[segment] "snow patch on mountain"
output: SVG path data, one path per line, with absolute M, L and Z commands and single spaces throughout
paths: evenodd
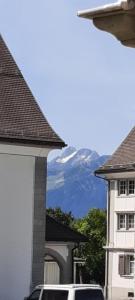
M 74 152 L 70 154 L 70 155 L 63 158 L 58 158 L 56 161 L 56 162 L 61 163 L 65 163 L 69 161 L 77 152 L 78 151 L 74 151 Z

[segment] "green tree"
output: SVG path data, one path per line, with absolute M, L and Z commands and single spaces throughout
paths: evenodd
M 66 213 L 61 210 L 58 206 L 57 208 L 51 208 L 47 209 L 47 213 L 58 221 L 78 231 L 83 234 L 88 238 L 88 242 L 78 248 L 74 254 L 77 257 L 83 258 L 86 261 L 85 266 L 81 267 L 81 271 L 83 280 L 83 283 L 98 283 L 104 286 L 105 272 L 105 252 L 104 248 L 106 241 L 106 211 L 99 209 L 91 209 L 86 216 L 80 219 L 75 219 L 71 212 Z
M 71 211 L 67 213 L 68 212 L 63 212 L 60 207 L 55 207 L 57 208 L 48 208 L 47 210 L 47 214 L 49 215 L 61 223 L 68 226 L 73 227 L 74 219 L 73 215 L 72 215 Z
M 105 210 L 95 209 L 91 209 L 87 215 L 87 216 L 83 218 L 78 220 L 74 225 L 75 228 L 80 232 L 88 237 L 88 243 L 81 247 L 81 249 L 76 253 L 79 257 L 83 257 L 86 261 L 86 263 L 82 271 L 83 277 L 83 281 L 86 282 L 94 282 L 99 283 L 104 286 L 105 270 L 105 251 L 103 247 L 104 245 L 105 247 L 106 237 L 106 212 Z

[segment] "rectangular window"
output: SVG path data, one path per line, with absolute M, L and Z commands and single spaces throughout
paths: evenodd
M 118 217 L 118 227 L 119 231 L 121 229 L 126 229 L 126 215 L 124 214 L 119 214 Z
M 118 183 L 118 194 L 119 196 L 126 195 L 134 195 L 135 193 L 135 180 L 133 179 L 125 180 L 125 179 L 123 180 L 119 180 Z
M 127 229 L 134 229 L 134 214 L 127 214 Z
M 129 262 L 129 274 L 132 275 L 134 274 L 134 257 L 135 256 L 132 255 L 128 256 Z
M 131 230 L 135 229 L 135 213 L 118 213 L 117 218 L 117 229 L 120 230 Z
M 119 275 L 122 276 L 133 276 L 134 274 L 134 256 L 133 254 L 129 255 L 131 254 L 126 254 L 124 255 L 120 255 L 119 258 Z
M 119 195 L 125 195 L 126 193 L 126 180 L 120 180 L 119 183 Z
M 133 180 L 129 180 L 128 183 L 128 194 L 134 194 L 135 192 L 135 181 Z

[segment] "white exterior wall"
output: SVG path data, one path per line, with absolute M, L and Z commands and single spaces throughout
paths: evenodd
M 61 255 L 61 256 L 66 262 L 67 258 L 67 257 L 69 253 L 68 244 L 66 243 L 57 243 L 59 242 L 55 243 L 52 243 L 46 242 L 46 247 L 48 247 L 48 248 L 53 250 Z
M 31 281 L 32 259 L 32 249 L 33 227 L 33 201 L 34 181 L 34 177 L 35 157 L 4 154 L 0 154 L 0 300 L 21 300 L 29 294 Z
M 119 260 L 119 255 L 123 254 L 121 253 L 123 252 L 114 252 L 113 255 L 113 262 L 112 266 L 113 264 L 112 275 L 112 286 L 115 287 L 122 288 L 126 288 L 126 286 L 129 290 L 129 292 L 131 288 L 134 288 L 134 278 L 129 276 L 120 276 L 118 273 L 118 267 L 119 263 L 118 258 Z
M 72 266 L 73 268 L 72 261 L 72 250 L 75 246 L 75 243 L 71 242 L 54 242 L 48 241 L 47 243 L 46 241 L 45 253 L 50 256 L 58 263 L 59 267 L 58 276 L 59 276 L 59 280 L 61 284 L 66 284 L 71 283 L 73 282 L 72 273 Z M 56 275 L 55 279 L 57 282 L 58 277 Z M 54 274 L 52 274 L 52 278 L 54 278 Z M 46 283 L 46 279 L 45 277 L 45 281 Z M 56 267 L 55 270 L 53 271 L 56 271 Z M 49 282 L 52 283 L 52 281 Z
M 109 242 L 107 246 L 109 253 L 109 260 L 108 291 L 108 299 L 128 299 L 128 292 L 133 291 L 134 293 L 135 287 L 135 281 L 134 276 L 119 276 L 119 255 L 126 254 L 124 253 L 131 254 L 134 252 L 135 242 L 135 230 L 128 230 L 122 231 L 118 230 L 117 226 L 117 213 L 127 212 L 135 212 L 135 196 L 118 196 L 117 183 L 118 180 L 112 179 L 110 184 L 111 188 L 110 193 L 110 204 L 109 229 Z M 130 176 L 125 174 L 124 178 L 126 179 Z M 135 174 L 132 174 L 132 178 L 135 178 Z

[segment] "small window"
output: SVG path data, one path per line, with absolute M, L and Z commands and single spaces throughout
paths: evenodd
M 134 229 L 134 214 L 127 214 L 127 229 Z
M 129 274 L 132 275 L 134 274 L 134 257 L 135 256 L 132 255 L 128 256 L 129 260 Z
M 133 180 L 129 180 L 128 183 L 128 194 L 134 194 L 135 192 L 135 181 Z
M 119 230 L 124 229 L 126 229 L 126 215 L 124 214 L 118 214 L 118 228 Z
M 119 183 L 119 195 L 125 195 L 126 193 L 126 180 L 120 180 Z
M 128 292 L 128 297 L 132 298 L 133 296 L 134 298 L 134 293 L 132 292 Z

